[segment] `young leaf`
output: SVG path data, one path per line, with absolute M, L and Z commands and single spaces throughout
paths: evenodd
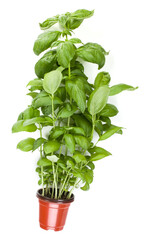
M 29 138 L 25 139 L 21 141 L 17 144 L 17 148 L 21 150 L 22 151 L 27 152 L 32 150 L 33 149 L 33 145 L 35 141 L 36 140 L 32 138 Z
M 85 134 L 84 130 L 80 127 L 71 127 L 73 128 L 69 131 L 74 134 L 79 134 L 85 136 Z
M 68 40 L 70 41 L 69 42 L 73 43 L 74 44 L 83 44 L 82 41 L 78 38 L 72 38 Z
M 83 21 L 83 19 L 71 18 L 67 21 L 68 28 L 72 30 L 73 30 L 79 27 Z
M 135 88 L 129 85 L 123 84 L 119 84 L 112 86 L 110 89 L 110 91 L 109 96 L 112 96 L 117 94 L 125 90 L 127 90 L 132 91 L 137 89 L 139 87 L 135 87 Z
M 55 17 L 46 19 L 44 22 L 39 24 L 41 29 L 42 30 L 44 30 L 48 29 L 58 22 L 58 17 L 57 16 Z
M 44 74 L 56 69 L 57 68 L 56 57 L 56 51 L 54 50 L 50 50 L 52 51 L 49 51 L 43 55 L 43 57 L 39 59 L 37 63 L 35 65 L 35 74 L 40 78 L 44 78 Z
M 90 189 L 90 185 L 86 182 L 84 186 L 80 188 L 84 191 L 88 191 Z
M 73 58 L 75 54 L 75 48 L 73 44 L 71 42 L 67 41 L 66 42 L 59 44 L 58 48 L 57 49 L 57 58 L 59 65 L 64 66 L 62 67 L 66 68 L 68 67 L 70 62 Z
M 42 145 L 42 144 L 47 140 L 43 138 L 39 138 L 34 141 L 32 152 L 33 151 L 34 151 Z
M 99 87 L 104 85 L 108 85 L 110 81 L 111 77 L 110 79 L 110 76 L 108 72 L 102 72 L 98 73 L 98 74 L 95 79 L 94 84 L 95 89 Z
M 110 129 L 103 134 L 99 139 L 99 141 L 104 140 L 110 137 L 115 133 L 117 133 L 120 129 L 121 131 L 122 127 L 115 127 L 111 129 Z
M 67 82 L 66 80 L 66 89 L 68 93 L 73 99 L 77 104 L 79 107 L 82 113 L 83 111 L 84 113 L 86 106 L 86 96 L 84 91 L 84 87 L 83 83 L 82 85 L 80 81 L 76 80 L 77 81 L 72 81 L 68 80 Z
M 38 160 L 37 165 L 40 166 L 44 167 L 47 166 L 51 166 L 52 165 L 51 161 L 46 158 L 42 158 Z
M 117 107 L 111 104 L 106 104 L 105 106 L 100 113 L 100 116 L 111 117 L 112 117 L 118 114 L 119 111 L 117 110 L 119 109 L 115 108 Z
M 27 126 L 35 123 L 47 123 L 52 124 L 53 122 L 53 120 L 49 117 L 36 117 L 34 118 L 25 120 L 23 124 L 23 126 Z
M 53 71 L 52 71 L 48 73 L 47 72 L 44 76 L 43 85 L 43 87 L 46 92 L 50 94 L 54 94 L 58 88 L 61 82 L 62 78 L 62 74 L 59 70 L 55 70 Z
M 71 17 L 78 19 L 85 19 L 90 17 L 93 16 L 94 12 L 94 10 L 90 11 L 85 9 L 80 9 L 78 10 L 74 11 L 76 12 L 71 13 Z
M 79 115 L 75 114 L 74 116 L 73 114 L 73 118 L 75 121 L 76 125 L 84 130 L 86 137 L 90 137 L 91 135 L 92 130 L 92 126 L 90 122 L 82 115 Z
M 65 142 L 67 147 L 71 154 L 72 153 L 75 151 L 75 142 L 74 137 L 70 134 L 65 134 L 64 136 Z
M 53 139 L 56 139 L 65 133 L 65 129 L 62 127 L 57 127 L 59 126 L 55 127 L 55 130 L 54 127 L 50 133 L 50 137 Z
M 75 154 L 71 157 L 73 157 L 76 163 L 84 162 L 85 164 L 86 160 L 85 156 L 79 153 L 77 154 Z
M 53 42 L 57 40 L 60 35 L 60 32 L 58 31 L 48 31 L 46 32 L 45 32 L 39 35 L 37 39 L 34 44 L 33 50 L 36 55 L 38 55 L 42 52 L 49 48 Z
M 102 68 L 104 66 L 105 62 L 105 55 L 104 57 L 105 52 L 104 52 L 102 47 L 98 44 L 94 43 L 88 43 L 82 46 L 77 49 L 77 55 L 84 60 L 88 62 L 94 63 L 98 64 L 98 69 Z
M 94 170 L 95 168 L 95 166 L 93 162 L 90 162 L 86 165 L 89 166 L 91 170 Z
M 58 150 L 60 146 L 60 143 L 58 141 L 54 140 L 53 141 L 49 141 L 46 143 L 45 143 L 43 148 L 45 153 L 48 154 L 54 152 Z
M 112 154 L 103 148 L 95 146 L 95 147 L 88 149 L 88 153 L 89 151 L 92 155 L 94 153 L 99 154 L 103 154 L 107 156 L 111 155 Z
M 82 147 L 82 148 L 86 150 L 86 148 L 87 150 L 89 146 L 89 142 L 87 138 L 83 136 L 77 135 L 74 136 L 74 137 L 77 144 Z
M 94 90 L 90 96 L 88 102 L 88 110 L 91 115 L 94 115 L 101 111 L 105 106 L 107 102 L 109 94 L 109 90 L 110 91 L 107 85 L 103 86 L 102 86 Z
M 89 160 L 92 161 L 94 161 L 101 160 L 101 159 L 106 157 L 110 155 L 111 154 L 106 155 L 108 154 L 100 153 L 94 153 L 96 154 L 92 154 Z
M 77 107 L 76 106 L 72 106 L 72 109 L 70 111 L 65 107 L 62 108 L 58 113 L 57 117 L 62 118 L 67 118 L 71 116 L 77 111 Z
M 12 129 L 12 133 L 15 133 L 23 131 L 30 132 L 35 132 L 37 129 L 38 128 L 34 125 L 36 124 L 32 124 L 28 126 L 24 126 L 24 124 L 23 126 L 24 120 L 20 120 L 18 121 L 13 125 Z
M 35 80 L 31 80 L 27 85 L 28 86 L 42 86 L 43 84 L 42 80 L 40 79 L 33 79 Z

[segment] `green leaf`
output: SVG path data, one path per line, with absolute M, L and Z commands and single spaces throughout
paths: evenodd
M 52 165 L 51 161 L 46 158 L 42 158 L 38 160 L 37 165 L 40 166 L 44 167 L 47 166 L 51 166 Z
M 69 160 L 67 160 L 67 166 L 72 169 L 74 169 L 75 165 L 74 161 L 71 159 Z
M 22 131 L 31 132 L 35 132 L 37 129 L 38 128 L 34 125 L 36 124 L 32 124 L 28 126 L 24 126 L 24 124 L 23 126 L 24 120 L 20 120 L 18 121 L 13 125 L 12 129 L 12 133 L 21 132 Z
M 89 146 L 89 142 L 87 138 L 83 136 L 77 135 L 74 136 L 74 137 L 77 144 L 82 147 L 82 148 L 86 150 L 86 148 L 87 150 Z
M 53 139 L 56 139 L 65 133 L 65 129 L 62 127 L 58 127 L 58 126 L 54 128 L 53 128 L 50 133 L 50 137 Z
M 94 170 L 95 168 L 95 166 L 93 162 L 90 162 L 86 165 L 88 166 L 92 169 L 90 170 Z
M 58 40 L 56 41 L 51 44 L 51 48 L 57 47 L 59 44 L 65 42 L 61 40 Z
M 122 127 L 115 127 L 111 129 L 110 129 L 103 134 L 99 139 L 99 141 L 104 140 L 110 137 L 115 133 L 117 133 L 120 129 L 121 131 Z
M 42 52 L 49 48 L 50 48 L 51 44 L 55 41 L 57 40 L 60 35 L 60 32 L 58 31 L 48 31 L 46 32 L 45 32 L 39 35 L 37 39 L 34 44 L 33 50 L 36 55 L 38 55 Z
M 111 155 L 112 154 L 103 148 L 95 146 L 95 147 L 88 149 L 88 153 L 89 151 L 92 155 L 94 153 L 99 154 L 103 154 L 107 156 Z
M 52 153 L 58 150 L 59 150 L 60 144 L 58 141 L 54 140 L 53 141 L 49 141 L 46 143 L 45 143 L 43 148 L 45 153 L 47 154 Z
M 25 120 L 23 124 L 23 126 L 26 126 L 36 123 L 40 124 L 38 123 L 48 123 L 52 124 L 53 122 L 52 118 L 48 117 L 36 117 L 34 118 Z
M 107 72 L 102 72 L 98 73 L 98 74 L 95 79 L 94 84 L 95 89 L 99 87 L 104 85 L 108 85 L 111 79 L 109 73 Z
M 73 43 L 74 44 L 83 44 L 82 41 L 78 38 L 72 38 L 68 40 L 70 41 L 69 42 Z
M 29 138 L 25 139 L 21 141 L 17 144 L 17 148 L 21 150 L 22 151 L 27 152 L 32 150 L 33 149 L 33 145 L 35 141 L 36 140 L 32 138 Z
M 72 30 L 73 30 L 77 28 L 82 24 L 83 20 L 83 19 L 70 18 L 67 22 L 68 28 Z
M 68 80 L 67 82 L 66 80 L 66 89 L 68 93 L 73 99 L 77 104 L 79 107 L 82 113 L 83 111 L 84 113 L 86 106 L 86 96 L 84 91 L 84 87 L 83 83 L 79 82 L 81 81 L 75 80 L 77 81 L 72 81 Z
M 33 145 L 33 149 L 32 150 L 34 151 L 42 145 L 42 144 L 47 140 L 43 138 L 40 138 L 36 139 Z
M 104 85 L 106 86 L 102 86 L 94 90 L 91 94 L 88 101 L 88 110 L 91 115 L 94 115 L 101 111 L 105 106 L 107 102 L 109 94 L 109 90 L 108 86 Z
M 75 114 L 77 115 L 73 115 L 73 119 L 74 119 L 77 126 L 82 128 L 84 131 L 86 136 L 89 137 L 91 136 L 92 129 L 92 125 L 91 124 L 83 115 L 79 115 Z
M 96 154 L 92 154 L 89 160 L 91 161 L 95 161 L 100 160 L 103 158 L 104 158 L 110 155 L 111 154 L 107 155 L 103 154 L 105 153 L 94 153 Z
M 67 147 L 71 154 L 72 153 L 75 151 L 75 142 L 74 137 L 70 134 L 65 134 L 64 136 L 65 142 Z
M 32 104 L 34 108 L 44 107 L 47 106 L 52 105 L 52 101 L 50 96 L 46 96 L 48 97 L 40 97 L 33 100 Z M 58 97 L 54 97 L 54 104 L 62 104 L 62 102 Z
M 71 42 L 67 41 L 66 42 L 59 44 L 58 48 L 57 49 L 57 60 L 59 64 L 60 65 L 64 67 L 65 68 L 67 68 L 68 67 L 70 62 L 73 58 L 75 54 L 75 48 L 73 44 Z
M 85 164 L 86 160 L 85 156 L 79 153 L 77 154 L 75 154 L 71 157 L 73 157 L 76 163 L 84 162 Z
M 135 88 L 129 85 L 123 84 L 119 84 L 115 85 L 110 88 L 110 92 L 109 96 L 112 96 L 117 94 L 125 90 L 133 91 L 134 90 L 138 89 L 138 87 L 135 87 Z
M 35 65 L 35 71 L 36 75 L 40 78 L 44 78 L 44 74 L 56 69 L 57 68 L 56 57 L 56 51 L 54 50 L 50 50 L 52 51 L 49 51 L 43 55 L 43 57 L 39 59 L 37 63 Z
M 84 130 L 80 127 L 71 127 L 73 128 L 69 131 L 74 134 L 79 134 L 85 136 L 85 134 Z
M 50 105 L 48 106 L 41 107 L 41 112 L 42 110 L 43 115 L 47 116 L 51 114 L 52 112 L 52 106 Z
M 43 83 L 41 79 L 36 79 L 29 81 L 30 82 L 26 85 L 29 86 L 43 86 Z
M 67 118 L 71 116 L 77 111 L 77 107 L 76 106 L 72 106 L 71 110 L 69 111 L 66 106 L 62 108 L 58 113 L 57 117 L 62 118 Z
M 93 43 L 88 43 L 82 46 L 77 49 L 77 53 L 78 57 L 79 57 L 88 62 L 94 63 L 98 64 L 98 67 L 99 69 L 103 67 L 105 63 L 105 58 L 103 49 L 99 44 Z
M 88 183 L 84 183 L 86 184 L 82 187 L 80 188 L 84 191 L 88 191 L 90 189 L 90 185 Z
M 48 73 L 47 72 L 44 76 L 43 87 L 46 92 L 50 94 L 54 94 L 57 90 L 61 82 L 62 78 L 62 74 L 59 70 L 56 70 L 52 71 Z
M 34 98 L 39 94 L 36 92 L 30 92 L 25 95 L 27 95 L 32 96 L 30 97 Z
M 58 22 L 58 18 L 56 15 L 55 17 L 46 19 L 45 21 L 39 24 L 41 29 L 41 30 L 45 30 L 48 29 Z
M 106 104 L 105 106 L 100 113 L 100 116 L 111 117 L 112 117 L 118 114 L 119 111 L 117 110 L 119 109 L 115 108 L 117 107 L 111 104 Z
M 93 16 L 94 12 L 94 10 L 90 11 L 85 9 L 80 9 L 78 10 L 74 11 L 76 12 L 71 13 L 71 17 L 79 19 L 85 19 L 90 17 Z
M 88 184 L 91 184 L 93 180 L 93 171 L 88 168 L 85 167 L 82 171 L 83 171 L 85 179 Z

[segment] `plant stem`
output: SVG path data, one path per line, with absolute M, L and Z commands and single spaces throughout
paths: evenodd
M 70 198 L 72 193 L 77 185 L 78 185 L 81 180 L 78 181 L 78 178 L 77 178 L 73 187 L 69 193 L 67 197 L 68 200 Z
M 41 166 L 41 172 L 42 186 L 42 196 L 44 196 L 44 186 L 43 173 L 43 166 Z M 41 124 L 39 124 L 40 136 L 41 139 L 42 137 L 42 128 Z M 42 159 L 42 144 L 40 147 L 40 156 Z
M 95 117 L 97 116 L 93 115 L 92 116 L 92 127 L 91 138 L 90 136 L 91 141 L 92 141 L 95 128 Z
M 57 198 L 60 198 L 62 193 L 63 193 L 63 190 L 68 177 L 71 169 L 70 169 L 67 174 L 65 179 L 60 189 L 59 193 L 59 197 Z
M 52 94 L 52 99 L 51 97 L 52 101 L 52 112 L 53 124 L 54 129 L 55 127 L 55 120 L 54 107 L 54 94 Z

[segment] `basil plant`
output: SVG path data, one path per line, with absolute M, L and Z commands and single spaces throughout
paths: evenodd
M 28 83 L 29 93 L 26 94 L 32 98 L 31 104 L 24 111 L 19 114 L 17 121 L 12 128 L 13 133 L 24 131 L 31 132 L 39 131 L 39 138 L 30 137 L 20 141 L 16 147 L 25 152 L 39 150 L 39 157 L 36 170 L 39 176 L 39 180 L 38 184 L 42 186 L 42 195 L 57 199 L 64 198 L 70 198 L 74 189 L 79 188 L 85 191 L 89 189 L 93 180 L 94 162 L 111 155 L 108 151 L 96 145 L 98 143 L 110 137 L 115 133 L 122 134 L 122 127 L 114 126 L 110 119 L 118 114 L 118 109 L 113 105 L 108 102 L 109 96 L 113 96 L 125 90 L 134 90 L 135 88 L 129 85 L 121 84 L 110 86 L 110 82 L 111 78 L 108 72 L 100 71 L 104 65 L 106 57 L 108 54 L 101 45 L 92 42 L 84 43 L 78 38 L 72 38 L 74 29 L 78 28 L 84 20 L 92 16 L 94 12 L 83 9 L 72 12 L 68 12 L 62 15 L 57 15 L 44 21 L 40 26 L 43 31 L 38 37 L 34 44 L 33 50 L 36 55 L 42 55 L 35 65 L 35 73 L 37 77 Z M 88 82 L 88 77 L 84 72 L 84 61 L 98 65 L 98 73 L 92 84 Z M 99 137 L 96 144 L 93 143 L 93 137 L 95 131 Z M 47 132 L 46 137 L 43 133 L 44 127 Z

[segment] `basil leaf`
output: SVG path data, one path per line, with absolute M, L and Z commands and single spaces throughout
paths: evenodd
M 68 40 L 70 41 L 69 42 L 73 43 L 74 44 L 83 44 L 82 41 L 78 38 L 72 38 Z
M 35 140 L 33 145 L 33 149 L 32 150 L 34 151 L 42 145 L 42 144 L 47 140 L 43 138 L 39 138 Z
M 32 138 L 29 138 L 25 139 L 21 141 L 17 144 L 17 148 L 21 150 L 22 151 L 27 152 L 32 150 L 33 149 L 33 145 L 35 141 L 36 140 Z
M 86 182 L 84 186 L 79 189 L 82 189 L 84 191 L 88 191 L 90 189 L 90 185 L 87 183 Z
M 119 111 L 117 110 L 119 109 L 115 108 L 117 107 L 111 104 L 106 104 L 105 106 L 100 113 L 100 116 L 111 117 L 112 117 L 118 114 Z
M 125 90 L 133 91 L 134 90 L 138 89 L 138 87 L 135 87 L 135 88 L 129 85 L 123 84 L 119 84 L 115 85 L 110 88 L 110 92 L 109 96 L 112 96 L 117 94 Z
M 72 109 L 70 111 L 65 107 L 62 108 L 58 113 L 57 117 L 62 118 L 67 118 L 71 116 L 77 111 L 77 107 L 76 106 L 72 106 Z
M 45 153 L 48 154 L 56 151 L 59 150 L 60 144 L 58 141 L 54 140 L 52 141 L 48 141 L 48 142 L 44 144 L 43 148 Z
M 88 152 L 92 153 L 91 154 L 95 153 L 99 154 L 103 154 L 107 156 L 111 155 L 112 154 L 103 148 L 95 146 L 95 147 L 88 149 Z
M 78 10 L 74 11 L 76 12 L 71 13 L 71 17 L 79 19 L 85 19 L 90 17 L 93 16 L 94 12 L 94 10 L 90 11 L 85 9 L 80 9 Z
M 71 42 L 67 41 L 66 42 L 59 44 L 58 48 L 57 49 L 57 60 L 59 64 L 60 65 L 64 67 L 65 68 L 67 68 L 68 67 L 70 62 L 73 58 L 75 54 L 75 48 L 73 44 Z
M 58 31 L 48 31 L 46 32 L 45 32 L 39 35 L 37 39 L 34 44 L 33 50 L 36 55 L 38 55 L 42 52 L 49 48 L 53 42 L 57 40 L 60 35 L 60 32 Z
M 82 115 L 76 115 L 78 114 L 74 115 L 73 114 L 73 119 L 74 119 L 77 126 L 82 128 L 84 130 L 86 137 L 90 137 L 91 135 L 92 130 L 92 126 L 90 122 Z
M 57 127 L 59 126 L 55 127 L 55 129 L 52 129 L 51 133 L 50 131 L 50 136 L 52 139 L 56 139 L 62 135 L 64 134 L 65 130 L 63 127 Z
M 103 153 L 94 153 L 96 154 L 92 154 L 89 160 L 91 161 L 95 161 L 100 160 L 110 155 L 106 155 Z
M 76 143 L 84 149 L 85 149 L 85 150 L 89 148 L 89 144 L 90 144 L 87 138 L 83 136 L 79 135 L 74 135 L 75 141 Z
M 98 64 L 98 67 L 99 69 L 103 67 L 105 63 L 105 57 L 104 55 L 105 53 L 103 49 L 99 44 L 93 43 L 88 43 L 82 46 L 77 49 L 77 53 L 78 57 L 79 57 L 88 62 L 94 63 Z
M 46 158 L 42 158 L 38 160 L 37 165 L 40 166 L 44 167 L 47 166 L 51 166 L 52 164 L 50 160 Z
M 91 94 L 88 101 L 88 110 L 91 115 L 94 115 L 101 111 L 105 106 L 107 102 L 109 94 L 109 90 L 108 86 L 104 85 L 106 86 L 102 86 L 94 90 Z
M 64 136 L 65 142 L 67 147 L 71 154 L 72 153 L 75 151 L 75 142 L 74 137 L 70 134 L 65 134 Z
M 44 107 L 47 106 L 52 105 L 52 101 L 50 96 L 45 96 L 47 97 L 40 97 L 33 100 L 32 104 L 34 108 Z M 62 104 L 62 102 L 58 97 L 54 97 L 54 104 Z
M 44 77 L 43 83 L 43 87 L 46 92 L 50 94 L 54 94 L 58 88 L 61 82 L 62 78 L 62 72 L 61 74 L 60 70 L 56 69 L 58 70 L 55 70 L 45 74 Z
M 35 65 L 35 74 L 40 78 L 44 78 L 44 74 L 56 69 L 57 68 L 56 57 L 56 51 L 54 50 L 52 50 L 44 54 L 42 58 L 41 57 Z
M 115 133 L 117 133 L 120 129 L 121 131 L 122 127 L 114 127 L 110 129 L 103 134 L 99 139 L 99 141 L 104 140 L 110 137 Z
M 13 125 L 12 129 L 12 133 L 20 132 L 23 131 L 30 132 L 34 132 L 38 129 L 37 128 L 35 125 L 36 124 L 32 124 L 28 126 L 23 126 L 24 120 L 20 120 L 18 121 Z
M 27 85 L 28 86 L 43 86 L 43 83 L 41 79 L 33 79 L 35 80 L 31 80 Z
M 84 87 L 83 83 L 79 82 L 81 81 L 75 80 L 77 81 L 72 81 L 68 80 L 67 82 L 66 80 L 66 89 L 68 93 L 73 99 L 77 104 L 79 107 L 82 113 L 83 111 L 84 113 L 86 106 L 86 96 L 84 91 Z
M 47 123 L 52 124 L 53 122 L 53 120 L 49 117 L 36 117 L 34 118 L 25 120 L 23 124 L 23 126 L 27 126 L 35 123 Z
M 69 131 L 74 134 L 79 134 L 85 136 L 85 134 L 84 130 L 80 127 L 71 127 L 73 128 Z
M 85 163 L 86 161 L 86 160 L 85 156 L 79 153 L 77 154 L 75 154 L 72 156 L 76 163 L 80 163 L 81 162 Z
M 95 89 L 99 87 L 104 85 L 108 85 L 111 79 L 109 73 L 107 72 L 102 72 L 98 73 L 98 74 L 95 79 L 94 84 Z
M 41 30 L 45 30 L 48 29 L 58 22 L 58 17 L 52 17 L 54 18 L 49 18 L 44 21 L 44 22 L 39 24 L 41 29 Z

